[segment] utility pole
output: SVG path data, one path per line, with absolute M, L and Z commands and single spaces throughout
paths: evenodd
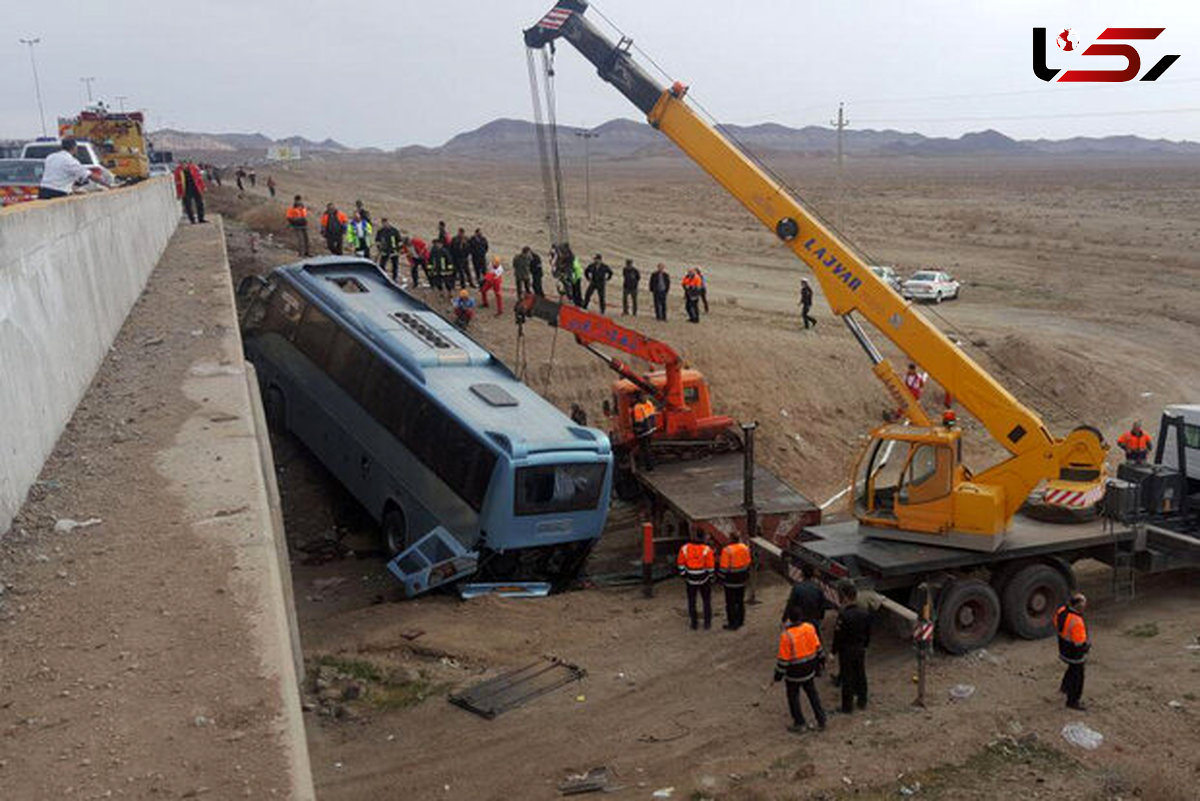
M 124 101 L 128 98 L 124 95 L 118 95 L 114 97 L 118 101 L 119 107 L 119 111 L 123 113 L 125 109 Z
M 30 54 L 32 70 L 35 83 L 35 91 L 38 104 L 42 133 L 43 137 L 47 136 L 47 132 L 43 105 L 34 52 L 34 46 L 40 42 L 40 37 L 27 39 L 21 38 L 19 42 L 28 46 Z
M 844 130 L 849 124 L 849 120 L 844 117 L 844 103 L 839 103 L 837 120 L 830 123 L 835 126 L 837 133 L 837 147 L 836 206 L 835 216 L 837 229 L 843 228 L 844 181 L 843 174 L 844 150 L 843 144 Z
M 87 91 L 87 100 L 89 104 L 93 101 L 92 84 L 96 79 L 95 77 L 81 77 L 80 81 L 86 85 Z
M 590 189 L 590 140 L 596 138 L 599 134 L 591 130 L 575 131 L 576 136 L 580 137 L 584 140 L 585 156 L 585 202 L 588 221 L 590 225 L 592 221 L 592 209 Z

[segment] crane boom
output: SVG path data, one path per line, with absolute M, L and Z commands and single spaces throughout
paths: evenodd
M 991 485 L 1000 510 L 1000 531 L 1041 480 L 1058 478 L 1064 470 L 1100 470 L 1107 450 L 1095 429 L 1080 427 L 1063 440 L 1053 437 L 1037 414 L 1023 404 L 872 271 L 862 257 L 712 125 L 705 121 L 683 100 L 688 88 L 678 83 L 664 89 L 634 62 L 627 37 L 615 45 L 585 17 L 586 0 L 561 0 L 556 7 L 524 34 L 527 47 L 541 48 L 560 38 L 571 44 L 596 67 L 601 78 L 611 84 L 644 113 L 649 123 L 668 137 L 783 241 L 811 269 L 834 313 L 841 315 L 875 364 L 877 373 L 891 387 L 895 375 L 858 327 L 854 315 L 861 316 L 899 348 L 911 356 L 987 429 L 991 436 L 1011 454 L 1009 458 L 974 476 L 974 485 Z

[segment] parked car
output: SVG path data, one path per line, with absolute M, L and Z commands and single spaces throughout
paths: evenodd
M 45 162 L 39 159 L 0 159 L 0 206 L 6 206 L 21 202 L 37 199 L 39 187 Z
M 149 172 L 150 177 L 154 177 L 164 175 L 171 175 L 173 171 L 171 164 L 161 163 L 154 163 L 150 165 Z
M 902 281 L 894 268 L 890 266 L 880 265 L 871 265 L 869 268 L 874 274 L 898 292 L 902 290 Z
M 938 303 L 945 299 L 958 299 L 960 288 L 960 283 L 945 272 L 932 270 L 923 270 L 916 273 L 904 282 L 901 293 L 906 299 L 917 300 L 928 300 Z
M 117 185 L 116 179 L 111 171 L 104 167 L 94 144 L 86 140 L 77 140 L 77 149 L 75 155 L 80 163 L 92 169 L 94 174 L 98 172 L 100 182 L 106 186 L 112 187 Z M 36 159 L 43 160 L 51 154 L 61 149 L 61 140 L 52 138 L 34 140 L 24 145 L 22 152 L 22 159 Z

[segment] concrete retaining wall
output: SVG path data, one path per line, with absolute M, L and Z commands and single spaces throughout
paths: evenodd
M 0 211 L 0 533 L 5 532 L 149 276 L 179 220 L 180 210 L 169 178 L 158 178 L 125 189 L 13 206 Z

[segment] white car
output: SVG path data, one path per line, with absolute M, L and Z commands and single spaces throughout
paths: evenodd
M 902 287 L 902 281 L 894 268 L 890 266 L 880 265 L 871 265 L 869 268 L 875 275 L 887 284 L 893 289 L 900 293 Z
M 149 177 L 154 177 L 164 175 L 171 175 L 173 172 L 171 165 L 163 163 L 155 163 L 150 165 L 149 172 Z
M 960 288 L 959 282 L 951 277 L 946 272 L 931 270 L 923 270 L 916 273 L 903 283 L 901 293 L 904 298 L 914 300 L 927 300 L 939 303 L 945 299 L 958 299 Z

